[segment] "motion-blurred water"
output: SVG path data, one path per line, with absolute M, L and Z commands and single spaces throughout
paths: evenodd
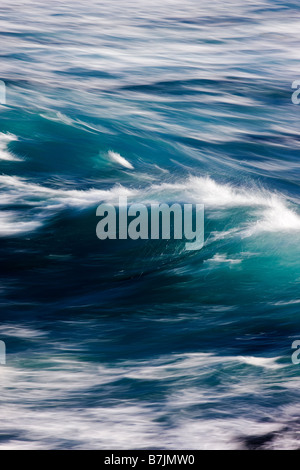
M 245 1 L 147 0 L 57 1 L 2 0 L 0 10 L 0 77 L 7 85 L 7 106 L 0 106 L 0 190 L 1 316 L 0 337 L 7 345 L 7 366 L 0 366 L 0 449 L 44 448 L 177 448 L 182 449 L 299 448 L 300 419 L 299 366 L 291 364 L 291 343 L 300 338 L 299 315 L 300 250 L 299 175 L 299 110 L 291 101 L 292 81 L 299 79 L 300 10 L 298 1 Z M 128 195 L 129 201 L 192 202 L 206 204 L 205 245 L 201 251 L 187 252 L 181 242 L 139 241 L 99 241 L 96 237 L 96 208 L 102 201 L 117 202 L 119 195 Z

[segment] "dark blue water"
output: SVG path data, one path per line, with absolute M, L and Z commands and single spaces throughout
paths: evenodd
M 299 313 L 300 302 L 299 107 L 291 103 L 292 81 L 299 79 L 300 8 L 297 1 L 228 1 L 164 0 L 45 2 L 2 0 L 0 10 L 0 77 L 7 85 L 7 104 L 0 107 L 0 197 L 1 315 L 0 338 L 7 346 L 7 366 L 0 366 L 0 449 L 91 448 L 152 448 L 181 449 L 298 448 L 300 424 L 299 366 L 291 363 L 291 342 L 300 338 Z M 181 241 L 99 241 L 96 236 L 96 207 L 102 202 L 117 203 L 119 195 L 127 195 L 129 202 L 189 202 L 205 204 L 205 247 L 199 251 L 186 251 Z

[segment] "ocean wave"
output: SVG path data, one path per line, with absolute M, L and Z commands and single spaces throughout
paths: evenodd
M 129 202 L 142 202 L 147 203 L 173 201 L 204 204 L 209 215 L 213 218 L 216 210 L 220 218 L 220 211 L 224 210 L 224 217 L 230 217 L 226 210 L 233 208 L 243 208 L 253 220 L 249 222 L 245 222 L 231 230 L 232 234 L 247 237 L 263 232 L 273 232 L 280 233 L 300 231 L 300 217 L 284 195 L 256 187 L 238 187 L 227 183 L 222 185 L 209 177 L 194 177 L 174 183 L 153 184 L 143 189 L 128 188 L 119 184 L 107 190 L 91 188 L 86 190 L 71 190 L 46 187 L 15 176 L 0 175 L 0 187 L 2 191 L 0 195 L 0 204 L 8 206 L 16 204 L 25 204 L 40 210 L 39 219 L 25 222 L 18 221 L 11 233 L 33 230 L 41 225 L 41 220 L 52 216 L 54 212 L 68 207 L 82 209 L 94 206 L 104 201 L 114 204 L 118 203 L 119 197 L 126 196 Z M 2 214 L 4 225 L 3 234 L 9 234 L 9 228 L 13 220 L 13 213 Z

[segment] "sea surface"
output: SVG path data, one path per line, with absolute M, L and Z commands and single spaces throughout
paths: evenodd
M 6 343 L 6 365 L 0 365 L 0 449 L 300 449 L 300 365 L 291 363 L 292 343 L 300 337 L 300 210 L 299 205 L 300 107 L 291 102 L 293 80 L 299 80 L 300 7 L 298 1 L 144 0 L 37 1 L 0 0 L 0 79 L 6 83 L 6 105 L 0 106 L 0 339 Z M 127 196 L 129 202 L 201 203 L 205 205 L 205 246 L 199 251 L 187 251 L 182 241 L 146 240 L 99 240 L 96 236 L 96 207 L 103 202 L 117 203 L 119 196 Z

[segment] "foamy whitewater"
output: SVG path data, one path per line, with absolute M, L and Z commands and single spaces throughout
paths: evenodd
M 3 0 L 0 11 L 0 79 L 6 83 L 6 104 L 0 105 L 0 200 L 1 308 L 0 339 L 6 343 L 6 365 L 0 365 L 0 449 L 298 449 L 300 425 L 299 365 L 292 363 L 292 342 L 300 339 L 299 318 L 300 289 L 299 106 L 292 104 L 292 83 L 299 78 L 300 7 L 296 1 L 200 1 L 157 0 L 50 2 Z M 203 250 L 186 252 L 184 240 L 100 241 L 96 236 L 96 207 L 103 202 L 115 204 L 125 195 L 130 203 L 197 203 L 205 205 L 205 244 Z

